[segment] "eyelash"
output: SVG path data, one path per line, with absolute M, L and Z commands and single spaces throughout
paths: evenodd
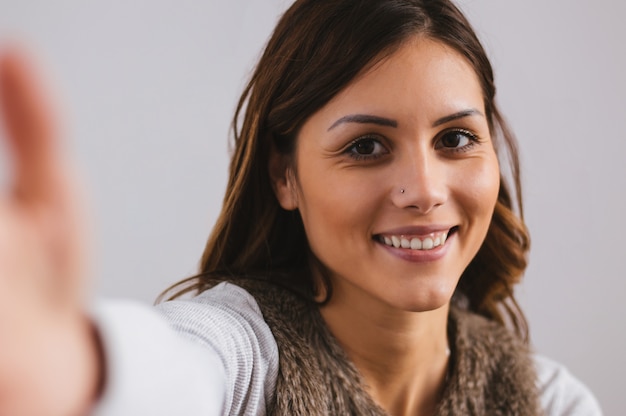
M 447 130 L 438 135 L 435 144 L 435 149 L 442 149 L 447 152 L 460 153 L 468 151 L 476 145 L 480 143 L 480 138 L 469 130 L 456 128 Z M 384 156 L 389 153 L 389 152 L 383 144 L 378 136 L 366 135 L 367 136 L 362 136 L 352 141 L 345 151 L 348 156 L 357 161 L 372 161 Z M 460 147 L 450 147 L 438 146 L 443 138 L 450 133 L 457 134 L 461 134 L 466 137 L 469 141 L 468 143 Z M 356 151 L 358 145 L 371 142 L 385 151 L 373 154 L 361 154 Z
M 354 160 L 357 161 L 372 161 L 382 157 L 388 154 L 389 150 L 381 143 L 380 137 L 372 135 L 365 135 L 353 140 L 344 152 L 346 154 Z M 368 142 L 374 143 L 374 146 L 378 146 L 383 151 L 375 154 L 363 154 L 357 153 L 356 149 L 358 145 L 366 143 L 370 143 Z
M 466 152 L 481 142 L 478 136 L 470 131 L 465 129 L 454 128 L 445 131 L 438 135 L 435 144 L 435 149 L 443 149 L 448 152 L 459 153 Z M 465 136 L 469 141 L 466 145 L 459 147 L 444 147 L 439 145 L 441 141 L 446 135 L 451 133 L 460 134 Z

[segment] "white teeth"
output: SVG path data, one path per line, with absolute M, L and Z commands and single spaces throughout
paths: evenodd
M 386 245 L 398 248 L 417 250 L 430 250 L 434 248 L 445 244 L 448 236 L 448 232 L 443 232 L 433 233 L 423 239 L 417 237 L 399 236 L 394 235 L 388 236 L 380 236 L 379 240 Z
M 412 240 L 411 238 L 411 246 L 410 248 L 414 250 L 423 248 L 422 247 L 422 242 L 421 240 L 417 238 L 413 238 Z

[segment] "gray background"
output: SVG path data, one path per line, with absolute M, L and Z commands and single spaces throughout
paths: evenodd
M 230 116 L 246 79 L 277 18 L 289 2 L 285 0 L 159 1 L 0 0 L 0 37 L 19 37 L 42 59 L 61 93 L 70 124 L 69 144 L 81 169 L 94 216 L 94 293 L 98 296 L 124 296 L 151 302 L 162 289 L 193 272 L 219 208 L 226 178 Z M 530 322 L 533 343 L 539 351 L 564 363 L 596 393 L 607 415 L 618 415 L 626 406 L 621 372 L 625 370 L 624 297 L 626 286 L 622 264 L 624 258 L 626 159 L 626 53 L 624 48 L 626 3 L 614 0 L 581 1 L 553 0 L 466 0 L 461 3 L 489 52 L 496 70 L 500 105 L 520 139 L 523 162 L 527 219 L 533 238 L 530 267 L 519 293 Z

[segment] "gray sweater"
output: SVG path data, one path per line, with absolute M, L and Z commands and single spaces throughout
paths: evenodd
M 232 284 L 223 283 L 191 299 L 167 302 L 152 308 L 125 301 L 106 302 L 99 305 L 93 313 L 103 339 L 106 359 L 106 385 L 104 394 L 93 413 L 99 416 L 148 415 L 154 416 L 163 415 L 209 416 L 214 415 L 265 415 L 265 404 L 273 397 L 278 369 L 278 350 L 274 339 L 253 297 L 243 289 Z M 544 357 L 535 356 L 542 405 L 548 416 L 594 416 L 602 414 L 597 401 L 585 386 L 576 379 L 562 366 Z

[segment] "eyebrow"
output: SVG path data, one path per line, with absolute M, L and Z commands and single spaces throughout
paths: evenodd
M 342 124 L 347 123 L 372 124 L 376 124 L 381 126 L 392 127 L 396 128 L 398 126 L 398 122 L 395 120 L 377 116 L 364 114 L 354 114 L 342 117 L 336 121 L 329 127 L 327 131 L 329 131 Z
M 461 118 L 472 116 L 484 116 L 480 111 L 474 108 L 463 110 L 453 114 L 445 116 L 435 121 L 432 126 L 435 127 L 442 125 Z
M 374 124 L 387 127 L 397 128 L 399 123 L 395 120 L 373 115 L 363 114 L 353 114 L 351 115 L 347 115 L 337 120 L 326 130 L 329 131 L 342 124 L 347 123 L 370 124 Z M 480 111 L 474 108 L 463 110 L 450 115 L 445 116 L 435 121 L 432 126 L 436 127 L 464 117 L 477 116 L 484 116 Z

